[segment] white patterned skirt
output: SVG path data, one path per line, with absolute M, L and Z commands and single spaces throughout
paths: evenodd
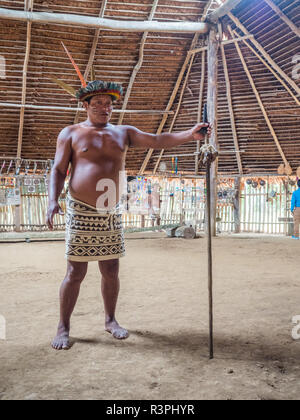
M 90 205 L 73 198 L 69 193 L 67 198 L 66 225 L 66 252 L 65 256 L 68 260 L 81 262 L 106 260 L 119 258 L 125 255 L 124 235 L 122 223 L 122 215 L 118 210 L 118 206 L 112 211 L 108 212 L 104 210 L 102 211 Z

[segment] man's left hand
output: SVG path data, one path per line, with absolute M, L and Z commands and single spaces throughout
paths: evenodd
M 199 123 L 195 125 L 195 126 L 192 130 L 192 135 L 194 140 L 196 141 L 200 141 L 204 139 L 206 135 L 200 132 L 201 128 L 207 128 L 207 136 L 210 137 L 212 130 L 212 128 L 210 124 L 208 123 Z

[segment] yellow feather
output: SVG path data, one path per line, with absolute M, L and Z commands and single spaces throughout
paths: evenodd
M 71 86 L 62 81 L 59 80 L 53 77 L 51 77 L 50 80 L 51 80 L 62 88 L 67 92 L 73 96 L 76 97 L 76 90 Z

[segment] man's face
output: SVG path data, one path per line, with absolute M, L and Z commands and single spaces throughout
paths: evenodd
M 87 110 L 88 114 L 88 116 L 90 116 L 97 120 L 97 122 L 102 123 L 107 123 L 110 119 L 112 114 L 113 108 L 112 98 L 108 95 L 99 95 L 92 97 L 90 103 L 85 102 L 85 106 Z

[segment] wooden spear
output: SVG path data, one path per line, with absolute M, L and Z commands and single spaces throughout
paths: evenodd
M 207 228 L 207 243 L 208 265 L 208 281 L 209 303 L 209 358 L 213 359 L 214 355 L 213 330 L 213 289 L 212 266 L 212 241 L 211 218 L 211 185 L 210 174 L 212 158 L 212 154 L 208 151 L 203 153 L 201 160 L 206 166 L 206 206 Z M 208 122 L 207 111 L 207 104 L 204 104 L 203 113 L 203 122 L 206 123 Z M 205 136 L 205 145 L 208 146 L 207 128 L 203 128 L 200 130 Z

